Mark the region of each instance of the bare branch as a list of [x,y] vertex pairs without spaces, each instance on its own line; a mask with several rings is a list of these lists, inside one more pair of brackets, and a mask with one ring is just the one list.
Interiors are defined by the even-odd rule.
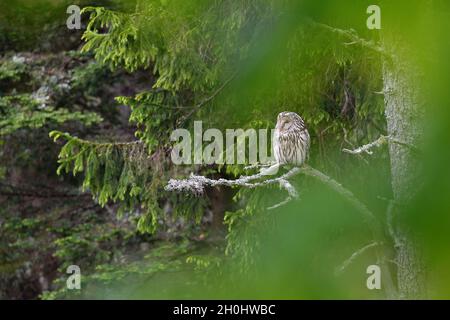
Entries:
[[264,168],[269,167],[273,165],[273,163],[269,163],[265,164],[255,163],[257,164],[254,164],[244,167],[244,170],[249,170],[253,169]]
[[183,123],[187,120],[195,113],[205,105],[211,101],[222,91],[223,91],[236,76],[238,72],[236,71],[232,73],[232,74],[228,79],[223,82],[221,86],[217,89],[208,97],[202,100],[200,103],[193,107],[193,109],[178,121],[178,125]]
[[347,153],[354,154],[360,154],[364,152],[370,155],[374,153],[370,150],[374,147],[379,147],[387,143],[388,139],[389,139],[387,136],[381,135],[378,139],[368,144],[359,147],[353,150],[347,149],[342,149],[342,151]]
[[418,155],[422,154],[421,153],[420,149],[415,146],[410,144],[403,141],[401,141],[392,137],[388,136],[389,141],[396,144],[400,145],[409,149],[415,154]]
[[352,192],[341,185],[340,183],[321,172],[309,166],[304,166],[302,172],[304,174],[315,178],[327,185],[336,192],[342,196],[354,207],[361,213],[371,229],[375,233],[373,234],[379,233],[380,226],[379,222],[373,214],[367,207],[366,205],[356,198]]
[[336,271],[337,276],[338,275],[342,273],[354,260],[365,252],[369,249],[373,247],[377,246],[381,243],[375,242],[373,242],[363,247],[356,251],[346,260],[343,263]]
[[398,140],[389,136],[380,135],[380,137],[376,140],[372,142],[352,150],[348,149],[342,149],[342,151],[348,153],[353,154],[357,154],[366,153],[370,155],[374,153],[370,150],[375,147],[380,147],[388,143],[388,142],[395,143],[408,148],[412,151],[417,154],[421,154],[418,148],[414,146],[404,142]]
[[298,198],[298,194],[297,190],[286,180],[282,179],[278,182],[280,182],[280,187],[284,188],[288,193],[288,197],[286,199],[279,203],[267,208],[268,210],[272,210],[280,207],[286,204],[292,200]]

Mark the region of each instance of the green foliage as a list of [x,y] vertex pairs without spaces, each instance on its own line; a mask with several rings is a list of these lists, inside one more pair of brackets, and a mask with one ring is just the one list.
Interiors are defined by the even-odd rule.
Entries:
[[[304,21],[299,5],[292,2],[281,3],[266,0],[209,2],[205,1],[168,1],[147,0],[119,10],[108,7],[85,7],[83,12],[89,14],[82,52],[93,54],[97,62],[74,72],[72,83],[80,88],[94,80],[102,65],[115,70],[124,69],[129,72],[147,72],[152,74],[152,80],[145,89],[131,96],[117,96],[116,101],[131,108],[129,120],[135,127],[136,142],[97,142],[84,140],[67,133],[54,131],[49,134],[55,141],[61,138],[66,141],[60,152],[57,173],[83,173],[82,188],[91,193],[99,204],[118,203],[119,215],[137,210],[140,215],[136,226],[140,232],[155,233],[169,214],[200,222],[210,201],[207,197],[197,198],[184,195],[169,194],[163,190],[168,178],[186,174],[185,168],[175,168],[168,160],[170,131],[179,127],[191,128],[194,119],[200,119],[209,127],[221,129],[232,128],[274,128],[277,113],[286,110],[298,112],[305,120],[313,140],[311,162],[323,167],[328,166],[338,174],[344,173],[349,161],[341,156],[341,147],[362,144],[384,132],[383,98],[377,92],[381,90],[381,59],[377,54],[357,45],[343,45],[345,39],[320,26]],[[284,197],[275,187],[258,190],[237,190],[232,203],[227,205],[224,221],[227,227],[225,255],[236,263],[240,272],[250,274],[258,265],[264,231],[271,232],[275,218],[265,209]],[[222,259],[207,254],[190,256],[186,261],[197,269],[216,270]],[[244,173],[242,165],[225,165],[197,169],[203,174],[239,176]],[[135,273],[136,266],[131,264],[128,272]],[[120,270],[115,276],[121,278],[125,275]],[[75,242],[81,247],[88,244]]]
[[259,235],[264,234],[264,230],[273,226],[274,218],[272,214],[264,209],[271,205],[279,198],[282,199],[273,188],[267,188],[256,192],[243,189],[238,191],[232,200],[237,203],[245,203],[245,206],[234,211],[229,211],[225,213],[224,222],[228,227],[226,254],[234,258],[239,268],[240,272],[247,274],[253,270],[257,263],[257,252],[261,249]]
[[[138,243],[149,240],[139,235],[131,218],[116,220],[110,220],[107,216],[99,214],[98,210],[89,209],[92,205],[86,207],[85,199],[81,197],[73,199],[68,198],[56,208],[45,214],[41,212],[34,212],[34,217],[20,217],[11,204],[12,200],[8,203],[8,208],[0,213],[3,221],[0,237],[0,284],[4,285],[4,281],[22,276],[29,280],[29,286],[33,289],[34,281],[31,277],[40,270],[41,264],[44,268],[53,268],[54,275],[61,280],[61,285],[65,288],[66,270],[67,266],[74,264],[80,265],[85,271],[94,270],[96,265],[111,263],[116,260],[120,260],[123,253],[132,250]],[[12,288],[16,286],[17,280],[10,282]]]
[[[71,172],[75,175],[80,172],[85,172],[83,184],[83,190],[89,190],[103,207],[109,200],[114,201],[120,200],[121,206],[120,212],[134,209],[135,206],[143,201],[145,197],[142,186],[147,184],[151,185],[152,175],[149,165],[148,156],[142,144],[138,143],[120,144],[91,142],[71,136],[67,133],[52,131],[50,135],[55,141],[62,137],[68,141],[61,150],[59,156],[59,166],[57,170],[58,174]],[[157,224],[155,211],[158,207],[150,207],[147,215],[142,218],[139,225],[141,231],[154,229]]]
[[98,86],[98,82],[103,80],[108,74],[105,69],[101,64],[94,61],[91,61],[86,64],[76,68],[72,72],[71,85],[73,90],[77,90],[82,92],[86,95],[94,95],[99,88]]
[[[154,57],[157,50],[149,41],[155,33],[150,35],[146,35],[137,28],[131,16],[125,13],[108,10],[103,7],[84,7],[82,13],[90,13],[90,19],[83,37],[86,43],[83,49],[86,52],[95,48],[95,55],[96,59],[104,63],[108,63],[114,68],[120,65],[124,65],[129,71],[134,71],[140,67],[148,67],[150,62],[149,57]],[[104,29],[105,27],[109,28],[107,33],[100,33],[99,29]]]
[[[166,179],[175,172],[165,158],[157,164],[149,160],[169,146],[170,131],[181,126],[191,126],[193,113],[211,127],[222,129],[235,127],[252,128],[273,128],[277,113],[286,109],[298,112],[304,118],[313,137],[312,160],[326,165],[333,153],[322,154],[324,148],[333,148],[340,153],[342,142],[358,144],[374,138],[384,126],[382,97],[373,93],[381,87],[379,56],[359,46],[342,46],[343,39],[325,29],[290,16],[284,21],[276,21],[275,17],[287,8],[298,9],[293,4],[277,5],[273,1],[223,2],[155,1],[137,1],[136,6],[119,10],[103,7],[87,7],[82,11],[89,14],[89,22],[83,36],[85,42],[82,51],[93,53],[97,61],[113,69],[124,68],[131,73],[143,69],[153,73],[155,79],[150,90],[143,90],[132,97],[118,96],[116,101],[131,108],[129,121],[137,126],[135,134],[139,141],[131,143],[112,143],[89,142],[61,132],[52,132],[51,136],[56,140],[61,137],[67,141],[60,153],[58,174],[84,172],[83,189],[90,191],[102,206],[111,201],[120,203],[121,211],[128,211],[140,206],[146,213],[139,219],[138,230],[154,232],[163,213],[160,204],[162,199],[168,199],[180,216],[201,218],[208,201],[167,194],[162,190]],[[250,270],[259,247],[254,231],[272,223],[265,210],[266,194],[274,190],[246,192],[242,190],[237,193],[233,207],[225,216],[228,232],[227,254],[242,262],[242,270]],[[203,169],[205,173],[212,172],[237,176],[243,173],[243,166],[229,165]],[[80,85],[85,82],[83,73],[75,73],[75,78]],[[93,64],[85,71],[89,74],[99,66]],[[233,90],[225,88],[229,80]]]
[[131,110],[129,121],[137,125],[137,129],[135,132],[135,136],[142,141],[144,141],[150,151],[154,150],[157,146],[162,146],[168,143],[169,139],[167,133],[173,130],[176,115],[180,113],[176,111],[170,106],[177,105],[177,97],[169,92],[162,90],[156,90],[149,92],[143,92],[138,94],[133,98],[120,96],[115,99],[120,103],[129,106]]
[[[148,298],[175,295],[186,298],[194,296],[195,291],[205,278],[204,271],[213,268],[208,264],[213,263],[217,265],[211,258],[204,258],[201,268],[193,268],[193,264],[201,260],[205,250],[212,251],[200,244],[196,244],[186,239],[178,240],[147,243],[148,247],[144,250],[136,251],[133,255],[129,254],[122,255],[110,263],[97,264],[94,270],[88,275],[83,276],[83,291],[75,294],[66,289],[65,283],[62,279],[56,283],[61,289],[44,293],[40,298],[48,300],[66,298],[96,298],[100,296],[111,298],[120,297],[126,292],[130,294],[129,298]],[[173,281],[174,285],[167,282],[163,288],[158,281],[158,276],[165,275],[169,277],[176,277],[176,275],[185,273],[191,274],[189,280]],[[184,292],[180,292],[180,287],[185,287]],[[116,290],[104,290],[108,287]],[[128,292],[131,288],[135,288],[132,292]]]
[[[107,277],[108,274],[116,280],[120,280],[117,273],[113,273],[111,269],[124,260],[124,254],[136,251],[137,244],[148,239],[139,237],[135,228],[134,223],[130,223],[132,219],[121,219],[115,223],[108,222],[103,218],[99,218],[97,213],[88,211],[87,213],[83,213],[83,223],[74,227],[64,226],[58,228],[52,227],[47,230],[54,235],[57,240],[53,241],[54,251],[53,256],[61,262],[58,269],[60,276],[55,281],[54,286],[59,289],[50,292],[44,293],[42,299],[61,298],[71,296],[73,297],[73,293],[67,291],[66,286],[66,268],[70,265],[76,264],[82,267],[83,273],[83,286],[87,284],[91,279],[87,272],[93,273],[92,279],[97,279],[104,280],[104,284],[108,282]],[[122,271],[127,273],[128,269]]]
[[83,51],[93,51],[97,60],[107,64],[114,68],[121,66],[133,72],[139,68],[153,67],[153,74],[159,74],[153,87],[175,92],[186,90],[200,92],[210,89],[220,80],[230,63],[246,57],[252,30],[254,32],[256,19],[268,19],[271,12],[272,1],[252,1],[248,3],[234,2],[168,1],[151,0],[138,2],[133,10],[123,11],[115,11],[100,7],[87,7],[82,11],[90,14],[89,23],[83,37],[86,42]]
[[42,42],[54,40],[54,33],[48,31],[55,27],[54,26],[55,21],[63,21],[68,3],[66,0],[54,2],[46,0],[32,1],[12,0],[7,3],[5,2],[0,3],[0,47],[5,50],[18,49],[34,49],[42,44]]
[[[342,148],[353,148],[386,134],[383,94],[397,94],[394,87],[383,92],[383,60],[378,49],[380,32],[365,28],[367,1],[281,1],[271,0],[215,1],[191,0],[81,1],[84,31],[67,30],[65,24],[67,1],[15,0],[0,3],[0,48],[5,49],[0,59],[0,297],[35,298],[44,289],[43,299],[74,298],[216,298],[315,298],[380,297],[365,287],[365,266],[376,263],[373,249],[358,256],[343,276],[334,276],[334,268],[372,239],[360,216],[340,196],[302,176],[292,181],[301,198],[274,210],[266,209],[287,196],[275,185],[256,189],[210,188],[200,197],[164,191],[168,178],[182,178],[192,173],[218,178],[235,178],[250,172],[240,165],[174,166],[170,160],[170,133],[176,128],[192,129],[194,120],[203,120],[203,129],[273,128],[279,111],[295,111],[304,118],[312,139],[310,164],[332,176],[362,200],[378,219],[385,221],[386,202],[391,196],[388,151],[385,146],[369,157],[342,154]],[[449,19],[433,19],[449,13],[443,1],[432,1],[431,11],[404,1],[384,1],[382,38],[408,25],[395,39],[405,36],[413,59],[424,60],[424,81],[432,105],[447,111],[445,68],[449,49],[441,35]],[[427,129],[435,128],[436,141],[424,155],[430,162],[429,191],[409,210],[414,221],[411,229],[423,230],[426,247],[432,253],[439,281],[446,284],[447,248],[441,240],[448,236],[446,225],[448,179],[441,179],[449,163],[438,159],[448,133],[447,114],[436,109],[429,113],[439,119]],[[82,266],[83,292],[66,291],[66,268],[70,263]],[[423,211],[439,213],[440,219],[430,219]],[[223,215],[224,230],[217,227]],[[20,295],[24,286],[29,296]],[[47,131],[56,143],[50,144]],[[54,282],[47,287],[42,279]],[[54,160],[59,152],[57,169]]]
[[[143,143],[139,141],[124,143],[92,142],[81,139],[59,131],[52,131],[49,136],[55,140],[62,138],[68,142],[61,148],[59,156],[57,173],[70,173],[74,175],[84,171],[84,179],[82,185],[83,190],[89,190],[101,206],[105,206],[110,201],[119,203],[119,215],[140,208],[144,211],[137,223],[138,231],[152,233],[156,230],[160,219],[164,218],[165,214],[158,204],[159,199],[167,198],[163,189],[164,185],[161,168],[157,170],[156,165],[162,166],[164,164],[156,164],[148,153]],[[174,216],[193,216],[198,223],[203,214],[202,208],[206,205],[206,200],[198,198],[190,198],[192,199],[174,207]]]
[[25,94],[0,97],[0,112],[3,118],[0,122],[0,135],[6,135],[11,134],[18,130],[25,128],[39,128],[45,126],[53,126],[70,121],[79,121],[88,126],[102,121],[101,117],[95,113],[85,113],[77,111],[69,111],[68,109],[60,108],[57,109],[51,106],[47,106],[29,95]]
[[68,266],[73,264],[75,260],[80,265],[87,267],[92,266],[111,261],[117,256],[121,254],[121,249],[134,241],[137,235],[133,229],[129,229],[121,228],[112,224],[100,224],[89,222],[75,227],[70,230],[53,230],[60,235],[53,243],[55,247],[55,251],[54,256],[58,258],[62,261],[59,269],[63,274]]
[[26,73],[28,70],[27,65],[21,62],[11,60],[7,60],[7,61],[2,62],[0,66],[0,81],[7,81],[16,82],[23,78],[23,77]]

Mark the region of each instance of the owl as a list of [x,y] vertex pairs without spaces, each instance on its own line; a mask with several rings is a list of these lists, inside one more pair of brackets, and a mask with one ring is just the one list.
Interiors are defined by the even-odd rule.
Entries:
[[303,120],[296,112],[281,112],[278,116],[273,140],[274,156],[277,163],[281,165],[288,164],[300,166],[305,162],[308,156],[310,144],[310,136]]

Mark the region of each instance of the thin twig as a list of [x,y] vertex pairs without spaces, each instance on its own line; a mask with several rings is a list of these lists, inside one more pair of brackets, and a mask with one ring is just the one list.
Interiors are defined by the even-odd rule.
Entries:
[[352,150],[348,149],[342,149],[342,151],[348,153],[353,154],[357,154],[366,153],[370,155],[374,153],[370,150],[375,147],[380,147],[388,143],[389,142],[397,144],[405,147],[409,149],[415,153],[416,154],[420,154],[420,150],[416,147],[407,143],[391,137],[390,136],[380,135],[380,137],[376,140],[372,142]]
[[315,178],[327,185],[336,192],[342,196],[355,208],[360,212],[374,233],[374,234],[379,233],[378,229],[380,229],[380,224],[372,212],[368,209],[366,205],[356,198],[352,192],[344,187],[338,182],[320,171],[309,166],[304,166],[302,172],[304,174]]
[[212,95],[206,98],[200,102],[200,103],[193,107],[193,109],[182,118],[179,122],[179,125],[183,123],[188,119],[196,112],[206,104],[212,100],[236,77],[237,73],[237,71],[235,71],[218,89],[214,91]]
[[375,242],[373,242],[361,248],[353,253],[348,259],[343,262],[341,266],[337,269],[335,273],[338,275],[342,273],[357,257],[361,255],[369,249],[373,247],[377,246],[381,243]]
[[271,167],[269,166],[273,165],[273,163],[269,163],[265,164],[255,163],[257,164],[254,164],[247,166],[244,167],[244,170],[248,170],[262,168]]
[[377,52],[383,55],[383,56],[392,57],[392,53],[388,52],[385,48],[379,45],[372,41],[359,37],[355,30],[352,29],[348,30],[333,27],[326,24],[310,21],[311,24],[321,27],[332,32],[340,35],[352,41],[343,44],[348,45],[358,44],[362,46]]
[[372,142],[352,150],[343,148],[342,151],[347,153],[354,154],[360,154],[364,152],[370,155],[374,153],[370,150],[374,147],[379,147],[387,143],[388,139],[388,137],[383,135],[379,135],[381,136],[376,140]]
[[280,207],[288,203],[294,199],[298,198],[298,193],[296,189],[292,186],[289,181],[282,179],[278,182],[280,182],[280,186],[288,192],[288,195],[286,199],[277,204],[271,206],[266,209],[268,210],[272,210]]

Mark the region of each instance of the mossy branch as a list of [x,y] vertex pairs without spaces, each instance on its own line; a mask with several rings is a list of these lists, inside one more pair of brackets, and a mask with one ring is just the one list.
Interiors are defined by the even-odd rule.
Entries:
[[[274,209],[279,207],[298,197],[297,191],[288,180],[300,174],[312,177],[323,183],[339,194],[353,206],[362,216],[371,232],[376,243],[383,243],[385,238],[383,226],[371,211],[349,190],[344,187],[338,182],[320,171],[308,165],[304,165],[301,167],[296,167],[292,168],[286,173],[278,177],[271,178],[267,174],[268,170],[263,170],[256,174],[248,176],[242,176],[235,180],[223,179],[212,179],[202,176],[192,174],[188,179],[170,179],[166,185],[165,190],[179,192],[188,192],[197,195],[202,195],[206,187],[222,186],[251,188],[255,188],[274,184],[278,184],[288,193],[288,197],[283,201],[267,209]],[[386,289],[389,297],[396,295],[389,269],[383,266],[383,270],[386,278]],[[377,248],[376,252],[378,260],[382,263],[386,260],[381,249]]]

